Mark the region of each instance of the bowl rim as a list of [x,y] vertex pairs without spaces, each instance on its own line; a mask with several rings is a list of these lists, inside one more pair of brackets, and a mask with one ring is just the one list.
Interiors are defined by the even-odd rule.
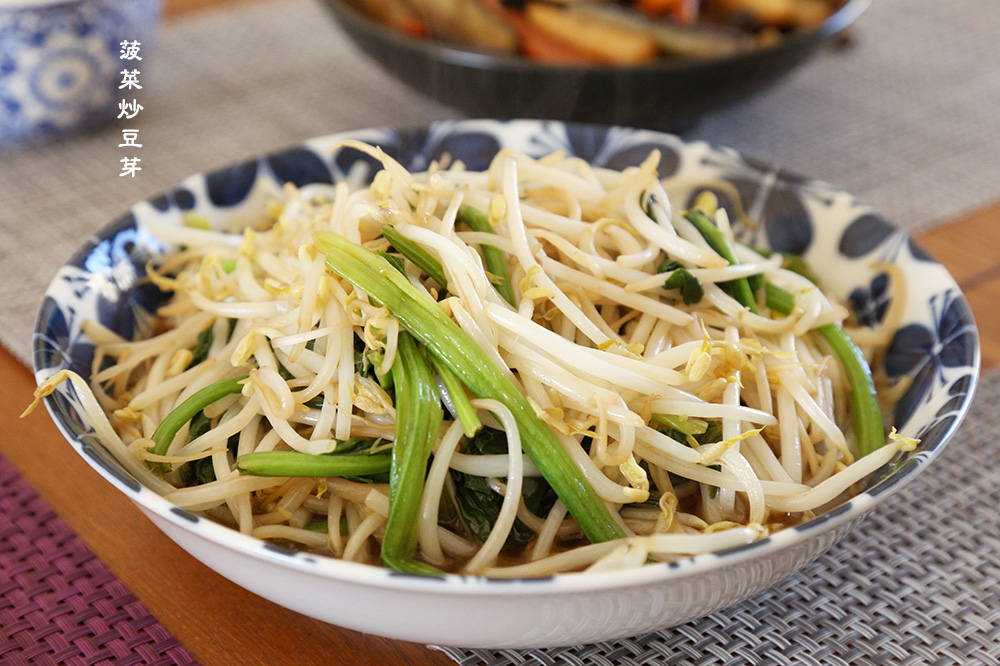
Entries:
[[[981,341],[970,310],[967,312],[974,331],[974,350],[969,376],[970,384],[954,419],[948,424],[934,448],[923,450],[906,469],[898,470],[830,511],[798,525],[774,533],[761,540],[710,553],[688,556],[673,562],[649,564],[632,569],[585,573],[574,572],[533,578],[492,578],[469,574],[418,575],[401,573],[380,566],[343,561],[337,558],[286,549],[242,533],[181,508],[137,482],[138,491],[83,451],[81,439],[76,439],[60,416],[56,393],[42,400],[62,435],[95,471],[127,496],[144,512],[149,511],[198,537],[251,557],[292,570],[307,571],[328,578],[370,587],[418,592],[447,592],[463,595],[534,595],[593,592],[639,585],[658,584],[735,565],[750,559],[761,558],[809,540],[859,518],[909,483],[941,453],[966,419],[981,376]],[[252,161],[310,147],[313,142],[356,137],[367,132],[391,128],[361,128],[314,137],[265,154],[247,157],[213,169],[195,173],[159,192],[147,196],[134,205],[145,204],[189,180]],[[599,128],[600,124],[542,120],[498,121],[494,119],[468,119],[456,121],[440,121],[426,125],[395,128],[401,135],[444,124],[475,129],[481,122],[524,123],[537,126],[556,125]],[[129,213],[101,227],[68,261],[73,262],[118,229]],[[763,164],[734,150],[656,130],[620,128],[671,137],[685,146],[702,144],[734,153],[749,164]],[[49,376],[51,368],[38,368],[38,353],[32,355],[35,378],[39,383]],[[44,308],[39,314],[34,328],[36,340],[46,319]],[[782,170],[778,175],[781,180],[795,181],[797,174]],[[890,221],[894,230],[902,231],[912,244],[921,249],[906,231]],[[958,289],[958,298],[967,305],[964,293]],[[945,270],[948,277],[957,289],[954,277]],[[845,190],[829,185],[839,193]],[[49,287],[59,280],[58,274]]]
[[852,24],[870,7],[874,0],[846,0],[842,6],[816,27],[807,31],[790,33],[770,46],[723,57],[702,59],[658,58],[651,62],[637,65],[617,64],[557,64],[533,61],[523,56],[472,49],[439,40],[409,35],[373,19],[344,0],[322,0],[339,20],[346,21],[354,27],[376,35],[381,39],[401,48],[422,53],[429,58],[453,65],[475,69],[501,69],[520,72],[529,70],[554,74],[580,75],[584,73],[609,74],[624,72],[666,73],[674,71],[690,71],[705,70],[739,60],[754,60],[789,51],[811,42],[820,42],[841,33]]

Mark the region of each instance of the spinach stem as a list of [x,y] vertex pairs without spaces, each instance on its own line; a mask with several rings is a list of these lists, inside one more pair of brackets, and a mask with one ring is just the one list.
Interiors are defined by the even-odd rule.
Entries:
[[706,433],[708,426],[708,422],[704,420],[692,417],[655,413],[651,415],[651,421],[658,424],[679,432],[685,435],[696,435]]
[[323,477],[356,476],[385,473],[390,470],[390,454],[339,454],[334,453],[317,455],[292,451],[265,451],[246,454],[237,459],[236,468],[240,473],[255,476]]
[[[516,307],[515,298],[504,254],[499,248],[485,244],[481,246],[486,271],[493,277],[493,284],[498,293],[512,306]],[[473,207],[466,205],[459,207],[458,219],[468,225],[473,231],[485,233],[494,233],[492,226],[484,213]]]
[[852,408],[856,443],[859,455],[863,457],[881,447],[885,440],[885,435],[881,411],[870,367],[862,352],[839,324],[830,323],[816,329],[830,344],[845,370],[850,388],[850,397]]
[[443,288],[447,288],[448,281],[441,263],[416,243],[408,239],[393,227],[387,225],[382,228],[383,235],[397,251],[430,276]]
[[769,282],[765,284],[765,303],[768,308],[783,315],[787,316],[794,310],[795,304],[795,296],[790,292]]
[[209,405],[228,395],[241,392],[247,376],[242,376],[217,382],[198,391],[172,410],[161,422],[152,435],[154,446],[150,448],[151,452],[160,455],[166,454],[170,444],[182,426],[187,423],[199,412]]
[[437,357],[432,355],[431,360],[434,368],[438,373],[455,409],[457,417],[462,424],[465,437],[472,437],[481,429],[483,425],[470,401],[463,384],[453,372]]
[[[693,224],[711,248],[732,265],[738,265],[739,262],[731,245],[711,218],[701,210],[694,209],[685,213],[684,217]],[[720,283],[721,287],[742,305],[746,307],[753,313],[758,313],[753,290],[748,279],[744,277]]]
[[409,332],[455,373],[476,397],[496,399],[510,409],[520,429],[523,448],[562,500],[589,540],[597,542],[623,538],[624,533],[570,456],[546,425],[541,421],[525,398],[475,342],[431,300],[417,290],[382,258],[362,247],[330,232],[317,232],[315,236],[318,248],[327,253],[328,268],[370,295],[390,310],[404,325]]
[[396,438],[392,449],[390,475],[389,511],[381,547],[381,558],[384,564],[396,570],[416,574],[440,574],[438,569],[414,559],[418,543],[418,521],[428,461],[443,419],[443,413],[430,366],[411,335],[401,331],[397,344],[398,359],[392,367],[396,398]]
[[[861,458],[884,445],[885,437],[881,408],[879,404],[871,369],[862,352],[838,323],[830,323],[816,329],[830,345],[845,371],[849,384],[856,443]],[[794,308],[795,299],[793,293],[767,282],[765,289],[767,307],[783,315],[789,315]]]

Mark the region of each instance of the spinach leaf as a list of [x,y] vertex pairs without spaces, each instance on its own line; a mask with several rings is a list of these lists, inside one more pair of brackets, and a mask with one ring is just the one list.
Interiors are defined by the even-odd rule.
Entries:
[[[369,451],[376,445],[384,440],[377,438],[369,438],[353,437],[346,440],[339,441],[335,450],[336,454],[345,454],[350,453],[360,455],[366,455],[365,451]],[[388,473],[374,474],[362,476],[344,476],[345,479],[361,483],[388,483],[390,478]]]
[[284,381],[289,381],[295,378],[291,371],[284,366],[279,359],[278,361],[277,368],[278,373]]
[[[455,489],[455,499],[460,517],[470,531],[481,541],[486,541],[498,517],[504,498],[491,490],[485,478],[466,474],[452,470],[451,475]],[[522,492],[526,507],[536,515],[545,516],[552,507],[558,497],[543,477],[524,477]],[[467,442],[465,452],[472,455],[485,454],[505,454],[508,450],[506,433],[484,426],[477,435]],[[519,550],[534,539],[536,533],[516,519],[504,548],[513,551]]]
[[193,355],[192,359],[188,366],[190,368],[202,363],[207,357],[209,351],[214,341],[214,325],[210,325],[198,335],[196,347],[192,350]]
[[[314,532],[328,534],[329,532],[329,527],[328,520],[324,518],[313,520],[306,524],[303,529]],[[339,531],[342,536],[346,536],[348,534],[349,530],[346,516],[341,516],[339,523]]]
[[[214,469],[211,456],[182,464],[177,470],[185,487],[201,485],[216,480]],[[203,411],[199,411],[191,420],[189,429],[188,442],[192,441],[210,430],[212,426],[211,420],[205,415]],[[235,459],[238,450],[239,434],[235,434],[227,440],[227,448]]]
[[[722,440],[722,420],[709,420],[705,422],[705,431],[691,435],[701,445],[711,444]],[[663,427],[659,430],[679,442],[688,443],[689,434],[667,427]],[[672,485],[676,486],[686,483],[690,480],[670,472],[669,478]],[[710,486],[709,491],[710,497],[714,499],[718,491],[718,487]],[[709,465],[710,469],[721,471],[721,465]],[[640,465],[646,464],[644,460]]]
[[671,261],[665,261],[657,268],[660,273],[672,271],[671,275],[664,282],[664,289],[678,289],[685,304],[690,305],[700,302],[704,296],[704,290],[698,279],[679,262]]
[[[196,345],[192,351],[193,355],[191,362],[187,366],[188,368],[193,367],[201,363],[206,359],[209,352],[214,341],[214,324],[209,326],[200,333],[197,339]],[[236,323],[236,319],[228,319],[228,331],[227,342],[231,337],[235,328]]]

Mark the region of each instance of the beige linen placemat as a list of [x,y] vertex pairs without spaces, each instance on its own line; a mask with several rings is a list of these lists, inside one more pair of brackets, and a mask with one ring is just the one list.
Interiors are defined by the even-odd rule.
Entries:
[[[57,268],[87,237],[139,199],[155,193],[192,173],[330,132],[376,125],[414,126],[457,114],[410,90],[377,68],[356,50],[319,4],[311,0],[273,0],[206,12],[166,24],[143,60],[143,90],[136,93],[145,109],[131,122],[140,129],[142,169],[134,178],[120,177],[122,121],[113,120],[105,130],[18,154],[0,156],[0,342],[27,362],[31,327],[45,287]],[[850,47],[824,53],[773,89],[748,102],[706,118],[688,135],[735,147],[750,156],[841,185],[904,226],[918,230],[1000,198],[1000,87],[1000,2],[977,0],[878,0],[856,27]]]

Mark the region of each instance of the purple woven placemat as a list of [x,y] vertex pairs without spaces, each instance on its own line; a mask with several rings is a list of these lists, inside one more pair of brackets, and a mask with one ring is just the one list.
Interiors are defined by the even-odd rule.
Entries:
[[169,632],[106,567],[18,473],[7,460],[0,456],[0,664],[7,666],[59,664],[69,666],[115,665],[198,666],[196,662]]

